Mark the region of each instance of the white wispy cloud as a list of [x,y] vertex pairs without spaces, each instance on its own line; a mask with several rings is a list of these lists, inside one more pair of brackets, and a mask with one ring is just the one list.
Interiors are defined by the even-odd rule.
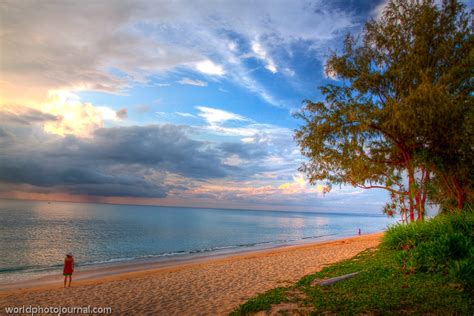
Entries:
[[207,82],[199,80],[195,80],[185,77],[178,81],[177,82],[184,85],[189,85],[203,87],[207,86],[208,84]]
[[190,113],[182,112],[175,112],[176,115],[184,117],[190,117],[195,118],[196,116]]
[[[281,160],[291,157],[291,162],[300,161],[301,156],[293,140],[293,132],[291,129],[270,124],[265,124],[259,123],[242,115],[220,109],[201,106],[195,107],[198,111],[197,116],[205,120],[207,125],[196,127],[210,132],[217,135],[232,137],[238,137],[242,143],[249,144],[265,144],[274,146],[276,151],[282,152],[286,157]],[[181,116],[190,116],[187,113]],[[236,121],[232,124],[229,124],[230,121]]]
[[282,108],[286,107],[284,103],[279,100],[267,89],[260,83],[252,77],[249,71],[243,66],[239,65],[234,67],[233,72],[229,74],[232,81],[237,82],[241,86],[258,96],[263,100],[269,104],[273,106]]
[[216,126],[221,124],[227,121],[249,121],[249,119],[243,116],[230,112],[219,109],[202,106],[197,106],[196,108],[199,112],[197,115],[202,118],[211,125]]
[[277,73],[278,70],[273,60],[268,54],[267,52],[258,41],[252,41],[251,48],[256,57],[264,62],[265,66],[266,69],[273,73]]

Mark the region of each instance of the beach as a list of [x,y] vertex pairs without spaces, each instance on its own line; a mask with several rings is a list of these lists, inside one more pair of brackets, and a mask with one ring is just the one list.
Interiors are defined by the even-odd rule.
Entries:
[[364,250],[379,245],[383,233],[371,234],[323,242],[277,248],[172,265],[152,267],[121,273],[104,273],[88,279],[74,282],[72,287],[64,289],[60,278],[58,284],[37,284],[31,287],[6,289],[0,292],[0,302],[1,312],[5,314],[5,307],[22,306],[33,306],[70,307],[74,306],[111,307],[113,313],[169,315],[225,315],[254,295],[279,286],[288,286],[304,276],[321,270],[323,267],[354,256]]

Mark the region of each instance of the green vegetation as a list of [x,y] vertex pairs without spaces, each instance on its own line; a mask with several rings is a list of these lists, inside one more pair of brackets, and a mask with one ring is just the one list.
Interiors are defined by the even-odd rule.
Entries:
[[440,6],[431,0],[391,0],[387,5],[381,17],[367,22],[360,38],[347,35],[341,54],[333,53],[327,61],[326,70],[328,76],[338,80],[319,88],[325,101],[313,102],[306,99],[304,109],[296,116],[304,122],[295,135],[302,153],[310,159],[299,169],[307,175],[311,183],[326,181],[330,184],[346,184],[365,189],[379,188],[389,191],[391,199],[383,211],[390,216],[399,213],[404,223],[424,219],[426,202],[431,201],[450,211],[474,203],[474,99],[472,92],[474,61],[474,51],[473,20],[463,4],[455,0],[445,0]]
[[[381,244],[377,249],[370,249],[349,260],[328,267],[319,272],[302,278],[297,284],[284,288],[277,288],[254,297],[234,311],[231,315],[244,315],[263,310],[275,309],[278,305],[283,303],[289,308],[285,312],[308,314],[319,314],[330,312],[345,315],[371,313],[395,314],[404,313],[424,314],[431,313],[443,315],[448,314],[473,314],[474,307],[474,212],[467,212],[458,214],[442,215],[428,221],[390,227]],[[316,281],[348,274],[357,271],[362,271],[354,277],[328,286],[319,286]]]
[[426,223],[414,223],[410,225],[398,225],[391,227],[384,238],[383,246],[388,248],[399,251],[396,258],[403,271],[407,273],[424,272],[438,273],[449,276],[454,279],[468,289],[474,289],[474,213],[470,210],[469,212],[451,215],[440,215]]
[[241,305],[237,310],[231,313],[231,315],[246,315],[255,312],[263,310],[269,310],[272,305],[289,301],[286,296],[287,289],[279,287],[266,292],[248,300],[245,304]]

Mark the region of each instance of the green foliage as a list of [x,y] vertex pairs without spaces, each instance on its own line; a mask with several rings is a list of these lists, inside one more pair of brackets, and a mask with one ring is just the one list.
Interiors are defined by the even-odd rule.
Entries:
[[474,286],[474,254],[471,250],[470,256],[466,259],[459,260],[453,261],[450,267],[449,274],[453,279],[459,280],[467,287],[472,289]]
[[413,254],[415,266],[422,271],[429,272],[447,272],[452,262],[456,260],[465,258],[469,253],[470,249],[473,247],[471,238],[465,236],[459,233],[455,233],[451,234],[444,234],[433,240],[428,242],[421,243],[410,252]]
[[408,225],[397,224],[389,227],[383,238],[383,246],[391,249],[404,250],[412,249],[423,243],[430,243],[440,238],[440,236],[451,235],[458,233],[468,238],[473,239],[474,229],[474,213],[470,212],[460,212],[462,213],[450,214],[445,214],[439,215],[425,222],[415,222]]
[[278,304],[286,301],[285,292],[285,288],[276,288],[271,290],[252,298],[245,303],[241,305],[234,311],[229,315],[235,316],[242,315],[246,315],[262,310],[269,310],[272,304]]
[[418,222],[407,225],[396,225],[389,228],[384,237],[383,243],[383,247],[400,251],[397,255],[397,261],[404,272],[409,273],[421,272],[440,273],[448,274],[459,282],[470,288],[474,287],[474,213],[470,212],[460,212],[462,213],[441,215],[434,218],[426,222]]

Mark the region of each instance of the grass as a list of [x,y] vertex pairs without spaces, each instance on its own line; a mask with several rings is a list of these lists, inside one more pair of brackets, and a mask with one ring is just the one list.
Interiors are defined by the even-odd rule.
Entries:
[[231,315],[247,315],[258,311],[265,310],[269,310],[273,304],[277,304],[281,303],[288,302],[288,300],[286,296],[287,288],[279,287],[266,292],[248,300],[245,304],[241,305],[237,310],[231,313]]
[[[469,252],[443,264],[443,269],[430,270],[416,263],[408,270],[403,259],[411,254],[417,258],[425,258],[417,255],[417,249],[429,249],[430,245],[438,246],[435,235],[441,232],[440,222],[460,225],[459,219],[441,218],[430,223],[426,223],[418,231],[423,233],[417,234],[415,229],[409,226],[405,228],[395,227],[388,231],[382,245],[377,248],[365,251],[353,258],[325,268],[320,272],[303,277],[300,281],[290,287],[272,289],[251,299],[237,308],[231,315],[246,315],[265,310],[269,310],[277,304],[290,303],[302,314],[312,314],[335,313],[339,315],[368,314],[429,314],[443,315],[447,314],[474,315],[474,289],[456,274],[449,272],[460,262],[466,259],[470,266]],[[314,281],[343,275],[358,271],[362,271],[353,278],[327,286],[311,285]],[[465,230],[463,235],[472,238],[473,226],[467,228],[463,223]],[[467,222],[473,223],[471,214]],[[422,236],[422,241],[416,240],[418,235]],[[433,232],[429,234],[430,228],[428,224],[432,226]],[[445,233],[453,228],[444,228]],[[406,248],[407,243],[411,246]]]

